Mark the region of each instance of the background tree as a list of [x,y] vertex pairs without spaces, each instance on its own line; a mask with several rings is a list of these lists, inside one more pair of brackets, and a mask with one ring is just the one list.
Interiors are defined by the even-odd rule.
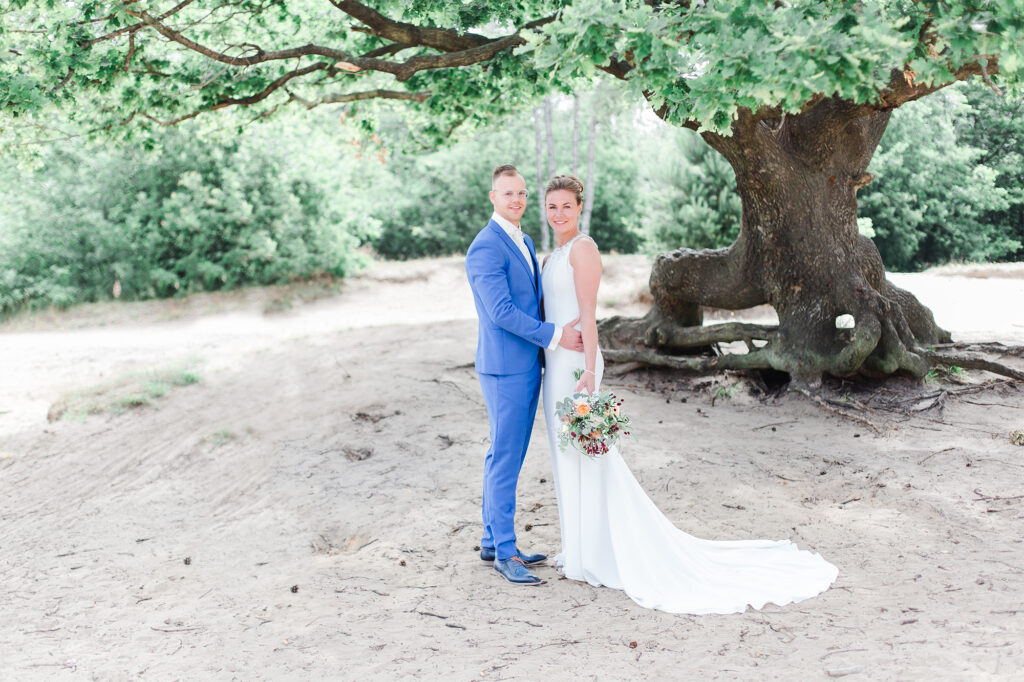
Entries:
[[648,248],[656,252],[679,248],[684,245],[698,249],[723,248],[734,242],[739,235],[741,207],[734,174],[726,161],[694,135],[661,135],[662,142],[654,152],[652,163],[645,165],[641,183],[649,199],[644,203],[641,221],[648,227]]
[[860,196],[860,214],[871,219],[877,245],[887,267],[899,270],[911,270],[951,260],[990,260],[1013,254],[1021,245],[1001,223],[1005,219],[1002,215],[1010,205],[1008,189],[997,186],[998,172],[981,162],[986,150],[971,146],[971,140],[958,131],[971,108],[960,88],[948,88],[933,97],[897,111],[870,167],[878,179]]
[[[612,321],[601,330],[605,345],[622,347],[617,356],[659,362],[659,354],[708,343],[708,331],[699,329],[701,304],[734,309],[770,302],[780,315],[778,329],[720,327],[718,340],[764,338],[768,343],[745,354],[714,359],[717,368],[765,367],[788,372],[800,386],[814,387],[823,375],[884,374],[901,371],[923,376],[931,354],[922,346],[949,338],[913,296],[887,283],[878,250],[857,231],[856,193],[872,179],[865,170],[895,108],[976,74],[1015,87],[1024,61],[1024,15],[1020,0],[997,0],[981,3],[891,2],[677,3],[601,0],[459,4],[422,1],[368,5],[350,0],[323,2],[183,0],[173,7],[97,0],[71,5],[15,0],[5,19],[0,105],[8,114],[29,115],[49,104],[64,105],[70,118],[88,95],[105,104],[95,128],[109,130],[138,122],[164,126],[219,109],[244,105],[260,116],[292,102],[307,107],[377,98],[421,102],[431,117],[417,135],[442,138],[454,128],[520,107],[549,87],[569,89],[598,70],[624,80],[667,122],[696,130],[733,168],[743,209],[739,235],[730,248],[713,251],[678,250],[655,261],[650,283],[656,306],[643,321]],[[836,329],[836,317],[849,314],[857,321],[853,330]]]
[[982,85],[975,83],[966,85],[962,90],[966,97],[968,106],[964,110],[963,117],[954,124],[960,141],[968,147],[984,150],[977,161],[996,172],[996,186],[1006,190],[1007,207],[1000,211],[990,211],[985,217],[986,222],[1007,227],[1010,235],[1020,245],[1015,253],[1005,255],[1016,260],[1024,259],[1024,96],[992,97],[990,91]]

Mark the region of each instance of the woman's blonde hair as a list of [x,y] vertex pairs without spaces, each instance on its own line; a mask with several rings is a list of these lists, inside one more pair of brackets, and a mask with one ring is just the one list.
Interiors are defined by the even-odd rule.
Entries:
[[545,189],[545,198],[550,192],[561,190],[566,190],[574,193],[576,198],[577,204],[581,205],[583,202],[584,186],[581,180],[574,176],[570,175],[556,175],[550,180]]

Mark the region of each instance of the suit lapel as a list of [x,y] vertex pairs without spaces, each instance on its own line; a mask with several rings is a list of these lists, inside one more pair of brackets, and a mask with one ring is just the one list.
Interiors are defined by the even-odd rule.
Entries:
[[530,254],[533,266],[533,278],[535,290],[540,291],[540,269],[535,250],[535,246],[531,238],[524,233],[524,240]]
[[526,275],[531,278],[535,289],[537,288],[536,271],[537,273],[536,260],[532,255],[533,252],[530,243],[529,239],[524,233],[524,240],[527,244],[535,265],[533,273],[531,273],[529,265],[527,261],[518,247],[508,234],[495,221],[489,221],[489,227],[496,232],[507,249],[511,251],[514,260],[517,261],[524,270]]

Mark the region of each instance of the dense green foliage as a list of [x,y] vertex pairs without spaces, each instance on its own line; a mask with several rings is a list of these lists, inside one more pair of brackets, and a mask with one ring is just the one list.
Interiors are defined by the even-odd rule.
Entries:
[[11,209],[0,220],[0,312],[35,305],[64,305],[110,297],[116,281],[120,295],[130,299],[169,296],[178,293],[274,283],[321,274],[343,276],[353,266],[353,249],[372,227],[372,220],[336,199],[339,174],[319,175],[306,163],[294,163],[277,139],[255,136],[239,141],[200,141],[182,131],[169,132],[154,151],[125,148],[106,150],[84,145],[49,149],[40,156],[33,172],[8,166],[1,199]]
[[[473,4],[417,0],[372,3],[336,2],[336,8],[316,0],[271,0],[267,2],[196,0],[167,11],[114,0],[61,3],[44,0],[13,0],[2,13],[4,22],[0,37],[0,109],[23,113],[39,112],[52,105],[74,105],[70,113],[82,112],[82,97],[95,94],[105,105],[101,118],[113,125],[128,118],[169,120],[224,106],[251,106],[265,111],[289,101],[313,103],[335,99],[337,94],[388,88],[398,92],[429,92],[430,127],[443,133],[449,125],[513,110],[552,82],[564,86],[601,68],[626,78],[635,93],[648,92],[656,109],[665,105],[667,121],[694,119],[711,130],[727,131],[738,110],[777,107],[794,113],[820,92],[857,102],[874,102],[890,84],[892,72],[913,71],[921,84],[955,81],[958,71],[983,55],[995,62],[1006,82],[1017,82],[1024,66],[1024,13],[1021,0],[946,3],[893,0],[878,2],[795,0],[786,3],[740,2],[649,3],[638,0],[500,0]],[[432,33],[408,33],[408,25],[439,27]]]

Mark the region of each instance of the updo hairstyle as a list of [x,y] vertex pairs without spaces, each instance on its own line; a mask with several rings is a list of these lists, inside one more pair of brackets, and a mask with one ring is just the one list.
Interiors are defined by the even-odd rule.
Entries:
[[581,180],[574,176],[570,175],[556,175],[550,180],[545,189],[545,197],[553,191],[562,190],[566,190],[574,193],[578,205],[583,205],[584,186]]

